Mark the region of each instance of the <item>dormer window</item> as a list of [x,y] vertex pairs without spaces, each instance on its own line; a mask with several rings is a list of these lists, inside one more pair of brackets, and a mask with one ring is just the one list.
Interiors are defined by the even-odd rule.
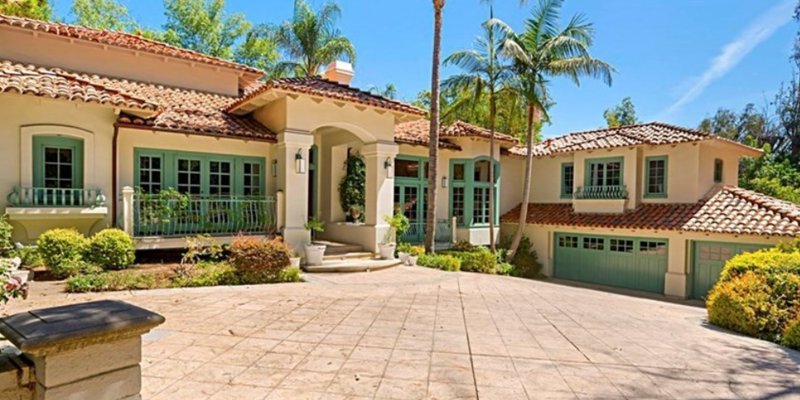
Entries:
[[656,157],[647,157],[645,160],[645,198],[667,197],[667,156],[658,156]]
[[723,160],[719,159],[715,159],[714,162],[714,182],[717,183],[721,183],[723,180]]

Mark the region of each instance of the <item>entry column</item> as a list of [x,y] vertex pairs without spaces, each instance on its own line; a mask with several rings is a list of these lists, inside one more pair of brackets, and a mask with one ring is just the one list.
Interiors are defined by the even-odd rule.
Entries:
[[366,225],[373,228],[372,233],[374,237],[374,248],[369,250],[375,251],[389,228],[383,217],[394,215],[394,168],[395,158],[399,150],[398,145],[393,142],[376,142],[362,146],[361,153],[365,160],[366,172],[366,183],[365,187],[366,193],[365,221]]
[[278,142],[276,156],[278,163],[277,189],[283,191],[285,198],[283,210],[277,210],[283,214],[284,225],[282,229],[284,240],[296,250],[300,252],[304,245],[310,242],[310,234],[304,226],[308,219],[307,206],[309,200],[307,183],[308,173],[309,150],[313,142],[313,136],[309,131],[287,129],[278,135]]

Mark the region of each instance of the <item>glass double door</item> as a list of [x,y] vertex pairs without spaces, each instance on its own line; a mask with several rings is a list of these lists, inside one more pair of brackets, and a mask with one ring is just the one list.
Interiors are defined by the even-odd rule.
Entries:
[[427,200],[427,194],[426,185],[418,182],[410,183],[399,182],[395,184],[394,193],[394,201],[395,209],[399,208],[410,221],[410,228],[398,239],[402,242],[415,243],[419,243],[423,242],[425,234],[425,224],[427,212],[426,206]]

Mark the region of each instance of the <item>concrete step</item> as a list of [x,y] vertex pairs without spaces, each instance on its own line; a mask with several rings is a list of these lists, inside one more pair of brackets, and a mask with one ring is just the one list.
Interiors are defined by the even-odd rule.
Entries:
[[305,266],[304,269],[307,272],[317,273],[340,272],[363,272],[380,270],[398,266],[402,264],[400,260],[385,260],[374,258],[370,259],[352,259],[337,261],[324,261],[322,266]]
[[316,243],[323,244],[327,245],[325,255],[340,255],[349,253],[353,253],[364,252],[363,247],[357,245],[342,243],[338,243],[323,241],[316,241]]
[[371,259],[375,257],[375,254],[368,252],[361,251],[359,252],[353,252],[340,254],[326,255],[323,258],[324,261],[334,261],[338,260],[340,261],[344,260],[359,259]]

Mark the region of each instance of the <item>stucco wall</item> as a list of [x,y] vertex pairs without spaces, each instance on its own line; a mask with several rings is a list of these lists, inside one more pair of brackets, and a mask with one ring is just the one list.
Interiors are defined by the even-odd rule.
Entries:
[[36,37],[29,31],[3,26],[0,30],[0,43],[14,43],[9,46],[0,46],[0,58],[46,66],[55,66],[68,70],[100,74],[108,76],[194,89],[234,96],[238,94],[238,73],[234,71],[152,54],[127,50],[76,40],[71,43],[68,38],[37,32]]
[[[22,164],[33,165],[32,152],[22,152],[21,127],[43,125],[62,126],[80,130],[87,133],[87,141],[93,142],[94,154],[84,154],[84,161],[91,159],[95,168],[87,168],[84,162],[84,188],[99,188],[110,200],[111,188],[111,146],[113,134],[113,124],[116,118],[111,108],[94,105],[7,94],[0,94],[0,147],[3,151],[2,162],[3,172],[0,176],[0,208],[4,209],[8,206],[6,196],[15,187],[23,184],[30,185],[29,177],[23,177]],[[111,213],[94,225],[93,232],[111,224]],[[15,240],[26,240],[27,236],[19,225],[15,223]],[[62,132],[56,127],[51,129],[55,135]],[[63,226],[72,226],[68,220]]]

